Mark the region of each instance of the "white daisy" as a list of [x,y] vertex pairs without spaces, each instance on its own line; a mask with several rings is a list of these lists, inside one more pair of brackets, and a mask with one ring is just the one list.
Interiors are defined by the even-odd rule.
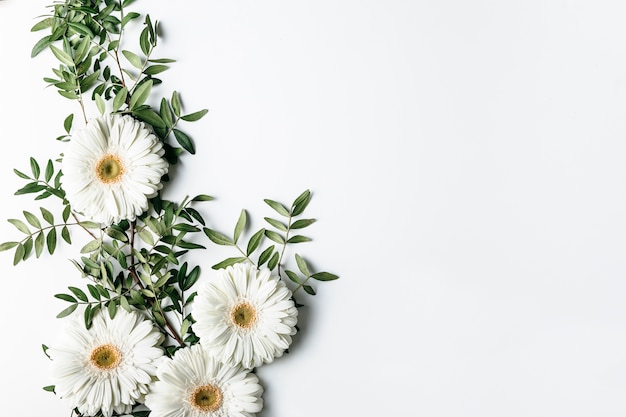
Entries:
[[159,366],[157,373],[158,380],[152,385],[150,393],[145,397],[145,405],[151,410],[150,417],[251,417],[263,408],[262,394],[263,390],[256,375],[241,367],[231,367],[215,360],[199,343],[190,347],[178,350],[172,359],[164,362]]
[[128,115],[113,114],[92,119],[84,129],[74,134],[63,157],[62,169],[63,173],[62,184],[72,208],[91,220],[109,225],[125,219],[132,221],[148,208],[148,199],[155,196],[162,186],[161,177],[168,171],[168,165],[163,157],[164,151],[162,142],[141,122]]
[[52,377],[57,395],[69,403],[72,408],[78,408],[81,414],[93,416],[100,410],[104,416],[109,417],[114,413],[129,413],[133,404],[142,401],[156,372],[159,361],[163,356],[163,351],[159,346],[163,339],[162,334],[153,326],[152,322],[144,319],[136,312],[128,312],[120,308],[113,319],[106,313],[101,312],[94,317],[92,327],[87,330],[79,314],[70,320],[67,331],[60,339],[59,343],[47,351],[52,360]]
[[240,364],[247,368],[253,368],[281,356],[291,343],[296,330],[298,312],[292,299],[292,294],[281,279],[272,275],[267,268],[259,270],[249,263],[240,263],[220,270],[203,285],[199,287],[192,314],[196,322],[193,327],[202,344],[220,361],[233,365]]

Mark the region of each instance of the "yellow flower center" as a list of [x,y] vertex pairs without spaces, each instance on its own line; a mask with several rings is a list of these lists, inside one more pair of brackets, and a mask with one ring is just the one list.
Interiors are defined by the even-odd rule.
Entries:
[[124,166],[118,155],[108,154],[103,157],[98,163],[96,167],[96,173],[100,181],[104,183],[114,183],[120,180],[123,175],[125,171]]
[[236,306],[231,312],[231,319],[233,323],[241,328],[246,329],[252,327],[256,320],[257,316],[256,311],[253,306],[246,302],[242,302]]
[[212,412],[218,410],[222,406],[223,400],[222,390],[213,385],[209,384],[196,388],[189,398],[189,400],[192,406],[197,409],[204,412]]
[[101,370],[110,370],[116,368],[120,364],[121,360],[121,353],[118,348],[110,344],[106,344],[97,347],[91,352],[90,359],[91,364],[95,367]]

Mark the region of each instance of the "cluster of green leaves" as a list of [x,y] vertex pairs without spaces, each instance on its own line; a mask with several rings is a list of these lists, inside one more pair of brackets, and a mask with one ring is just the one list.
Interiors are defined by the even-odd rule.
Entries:
[[[178,92],[174,91],[170,98],[163,97],[156,101],[154,109],[149,101],[154,86],[163,82],[155,76],[166,71],[175,60],[168,58],[154,58],[153,54],[158,42],[158,21],[153,22],[149,15],[144,16],[143,28],[139,37],[139,52],[124,48],[123,35],[127,26],[142,16],[136,12],[129,12],[125,9],[133,0],[118,1],[114,0],[67,0],[52,6],[52,14],[39,21],[32,27],[31,31],[50,30],[50,34],[40,39],[31,51],[33,57],[48,48],[59,62],[59,67],[52,69],[54,76],[43,78],[65,98],[79,101],[84,114],[85,94],[91,90],[91,97],[101,114],[111,111],[130,114],[152,126],[156,134],[164,141],[166,157],[171,164],[175,164],[183,150],[195,154],[195,146],[189,135],[178,127],[180,121],[192,122],[199,120],[207,113],[206,109],[184,114]],[[73,121],[73,113],[65,119],[64,125],[67,135],[60,136],[59,140],[67,140]],[[174,138],[175,144],[171,144],[170,138]],[[122,63],[129,63],[129,68]]]
[[65,199],[65,193],[61,187],[61,181],[62,171],[56,170],[52,160],[47,161],[44,171],[41,170],[40,165],[34,158],[30,158],[30,167],[32,175],[28,175],[22,171],[14,169],[15,175],[29,182],[24,186],[16,191],[15,195],[35,194],[34,200],[42,200],[52,196],[60,198],[65,205],[61,215],[62,221],[57,223],[54,215],[49,209],[39,206],[40,216],[26,210],[22,212],[24,220],[20,219],[7,219],[11,224],[25,236],[20,241],[11,241],[0,243],[0,252],[15,248],[14,257],[14,265],[29,258],[33,252],[38,259],[46,248],[49,254],[53,254],[56,249],[59,234],[65,242],[71,243],[71,238],[68,226],[77,225],[84,227],[89,226],[89,222],[82,223],[76,222],[68,223],[71,214],[71,210]]
[[216,270],[241,262],[250,262],[258,268],[266,267],[272,270],[276,270],[279,277],[283,278],[283,269],[286,276],[296,285],[293,289],[294,294],[301,288],[310,295],[316,295],[316,290],[308,283],[311,279],[319,281],[330,281],[338,279],[337,275],[324,271],[314,272],[305,259],[298,253],[293,253],[297,272],[292,269],[285,269],[285,259],[287,252],[287,248],[293,245],[311,241],[311,238],[301,234],[301,230],[313,224],[317,219],[302,217],[304,211],[310,203],[312,193],[307,189],[297,197],[289,207],[277,201],[269,199],[264,200],[267,205],[272,208],[279,217],[264,217],[264,221],[268,224],[268,228],[262,228],[251,234],[243,248],[239,242],[248,225],[248,215],[245,209],[241,211],[233,232],[232,237],[216,230],[204,226],[203,231],[211,241],[218,245],[233,247],[239,252],[239,256],[229,257],[211,267]]
[[[192,321],[186,309],[196,295],[189,292],[199,277],[200,266],[190,267],[187,262],[181,264],[181,260],[190,250],[207,249],[202,245],[194,242],[189,238],[200,231],[205,222],[201,214],[195,208],[191,207],[192,203],[213,200],[209,195],[199,195],[191,199],[186,199],[180,204],[160,199],[152,205],[159,207],[151,213],[145,213],[135,222],[124,221],[98,230],[81,249],[81,259],[72,261],[83,277],[91,280],[94,284],[88,284],[88,292],[93,298],[89,300],[86,293],[73,287],[69,288],[71,293],[59,294],[55,297],[72,303],[58,315],[63,317],[73,312],[81,304],[85,305],[85,324],[89,328],[94,314],[104,307],[113,318],[119,306],[129,311],[132,307],[149,312],[154,322],[161,327],[162,331],[180,344],[196,341],[190,329]],[[171,311],[183,318],[179,327],[175,329],[167,322],[167,315]]]

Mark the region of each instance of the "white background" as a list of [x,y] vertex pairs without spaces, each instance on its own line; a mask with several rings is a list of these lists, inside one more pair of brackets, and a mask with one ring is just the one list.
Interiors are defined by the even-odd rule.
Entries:
[[[314,192],[308,215],[319,220],[308,230],[314,241],[298,249],[317,268],[340,274],[340,281],[319,284],[317,297],[304,297],[301,327],[290,354],[258,370],[266,390],[263,417],[372,416],[476,417],[609,417],[626,415],[626,160],[626,3],[622,1],[527,0],[523,1],[408,0],[192,1],[141,0],[133,7],[161,21],[163,36],[157,54],[178,60],[162,77],[161,95],[179,91],[188,111],[209,108],[208,117],[186,128],[195,140],[199,153],[182,161],[170,197],[206,193],[218,199],[202,207],[212,227],[230,233],[241,208],[247,208],[257,229],[271,212],[261,200],[271,198],[288,203],[307,187]],[[79,109],[41,81],[56,63],[48,52],[32,60],[29,51],[42,34],[28,32],[50,1],[0,1],[0,80],[1,84],[0,219],[19,218],[23,209],[39,210],[32,198],[12,196],[24,182],[11,173],[13,168],[27,170],[30,155],[44,161],[64,151],[56,140],[66,115]],[[57,255],[12,266],[12,252],[0,254],[2,325],[0,352],[0,414],[13,417],[70,415],[64,404],[40,387],[50,384],[48,363],[39,346],[52,343],[63,322],[53,317],[66,305],[52,295],[82,282],[68,259],[77,257],[78,246],[62,247]],[[199,260],[206,275],[221,254],[213,244]],[[0,242],[21,237],[4,219],[0,224]],[[139,51],[135,39],[126,48]]]

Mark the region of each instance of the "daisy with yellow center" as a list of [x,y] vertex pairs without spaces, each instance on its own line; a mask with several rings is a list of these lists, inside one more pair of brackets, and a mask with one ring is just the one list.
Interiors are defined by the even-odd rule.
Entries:
[[69,409],[77,408],[82,415],[94,416],[100,411],[104,417],[111,417],[113,413],[122,414],[129,413],[133,405],[143,400],[156,373],[157,366],[163,355],[163,351],[160,347],[163,337],[150,321],[146,320],[136,312],[130,312],[120,309],[112,320],[107,313],[99,313],[94,319],[90,329],[85,328],[83,320],[77,316],[69,322],[67,331],[56,345],[47,351],[52,360],[52,375],[57,395],[69,403]]
[[262,394],[263,390],[256,375],[239,366],[231,367],[217,361],[200,345],[196,345],[178,350],[172,359],[164,361],[159,367],[157,373],[158,380],[152,385],[150,393],[145,397],[145,405],[151,410],[150,417],[252,417],[263,408]]
[[204,346],[219,360],[232,366],[241,365],[247,368],[253,368],[281,356],[292,342],[292,337],[296,332],[297,310],[293,301],[291,292],[279,278],[271,275],[270,271],[265,268],[260,270],[248,263],[240,263],[220,270],[203,285],[199,287],[192,314],[195,320],[194,331]]
[[148,208],[148,199],[155,196],[162,186],[161,177],[168,172],[168,165],[163,157],[164,153],[163,144],[145,124],[128,115],[111,114],[90,121],[84,129],[73,134],[63,157],[63,170],[62,186],[73,210],[84,215],[88,219],[108,225],[124,220],[133,220]]

